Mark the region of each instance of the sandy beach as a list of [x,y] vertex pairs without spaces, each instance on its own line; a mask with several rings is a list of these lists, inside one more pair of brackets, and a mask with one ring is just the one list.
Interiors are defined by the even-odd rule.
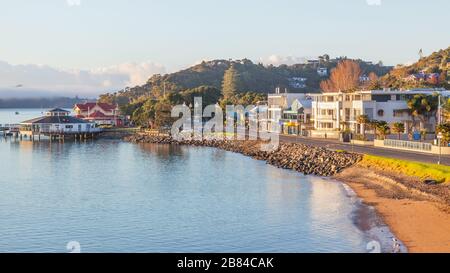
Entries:
[[335,176],[335,178],[349,185],[366,204],[374,207],[385,223],[389,226],[391,230],[406,246],[411,253],[450,253],[450,208],[448,200],[448,193],[449,189],[448,185],[440,185],[428,186],[419,181],[414,178],[368,168],[359,166],[355,166],[345,170],[341,173]]

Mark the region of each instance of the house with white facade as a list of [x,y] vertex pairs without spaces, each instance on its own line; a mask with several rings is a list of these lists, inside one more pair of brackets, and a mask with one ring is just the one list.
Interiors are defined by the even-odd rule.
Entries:
[[311,98],[307,97],[303,99],[295,99],[289,108],[282,111],[282,117],[280,121],[281,131],[284,134],[298,135],[302,135],[307,136],[309,131],[312,129],[311,117],[312,113],[312,102]]
[[[371,91],[359,91],[352,93],[325,93],[313,95],[312,110],[312,118],[315,128],[312,132],[312,137],[339,138],[340,131],[345,130],[349,130],[357,134],[362,133],[362,125],[358,124],[357,120],[360,115],[366,115],[372,120],[386,121],[390,126],[392,123],[399,122],[405,124],[406,129],[405,133],[418,130],[413,123],[413,118],[406,102],[415,95],[422,94],[431,95],[437,92],[444,96],[449,96],[448,91],[424,90],[409,90],[405,91],[395,90],[373,90]],[[429,132],[433,132],[437,120],[432,119],[429,123],[425,125]]]
[[[298,111],[303,107],[308,105],[309,96],[304,93],[280,93],[278,88],[276,94],[269,94],[268,96],[267,123],[268,131],[273,132],[282,132],[282,128],[286,121],[284,120],[290,120],[291,116],[287,116],[283,117],[284,111],[292,111],[288,114],[294,114],[297,118],[299,114]],[[294,104],[294,113],[292,113]]]

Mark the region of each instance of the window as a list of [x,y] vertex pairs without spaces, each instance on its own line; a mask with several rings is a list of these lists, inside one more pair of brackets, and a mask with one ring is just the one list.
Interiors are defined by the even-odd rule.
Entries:
[[401,110],[395,110],[393,111],[393,115],[394,117],[398,117],[409,116],[409,110],[405,109]]
[[384,109],[383,111],[382,109],[378,111],[378,116],[383,117],[384,115]]
[[375,100],[377,102],[389,102],[387,101],[391,100],[391,95],[375,95],[373,96],[373,100]]
[[324,129],[333,129],[333,123],[321,123],[321,128]]
[[362,97],[363,100],[366,101],[371,101],[372,99],[372,95],[368,94],[364,94]]
[[73,125],[66,125],[65,128],[68,129],[72,129],[73,127]]
[[365,108],[364,110],[364,114],[367,115],[370,120],[374,119],[373,118],[374,109],[372,108]]

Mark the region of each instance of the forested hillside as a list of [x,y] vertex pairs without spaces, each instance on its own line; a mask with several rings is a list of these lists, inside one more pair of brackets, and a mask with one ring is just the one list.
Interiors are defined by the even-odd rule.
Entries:
[[[156,98],[162,97],[166,93],[177,93],[202,86],[211,86],[222,91],[225,72],[233,67],[235,75],[237,92],[240,93],[252,92],[257,93],[269,93],[274,91],[276,87],[288,88],[289,92],[318,92],[320,89],[320,82],[328,77],[330,71],[337,66],[337,64],[346,57],[331,59],[327,54],[318,58],[317,62],[301,64],[273,66],[273,65],[266,66],[260,63],[256,64],[249,60],[217,60],[205,62],[174,73],[163,75],[155,75],[150,78],[147,83],[143,85],[125,89],[117,92],[103,95],[99,98],[103,101],[114,102],[122,104],[138,99],[142,96]],[[383,66],[382,63],[374,64],[360,60],[355,60],[360,66],[363,73],[366,74],[373,72],[379,76],[383,76],[391,70],[391,67]],[[304,86],[292,86],[292,78],[301,78],[304,82]],[[329,72],[325,75],[319,75],[318,68],[324,68]]]
[[381,79],[384,86],[389,88],[400,89],[418,88],[437,87],[450,88],[449,79],[450,79],[449,74],[450,69],[449,65],[450,59],[450,47],[433,53],[429,56],[420,58],[417,62],[411,65],[403,66],[398,66]]

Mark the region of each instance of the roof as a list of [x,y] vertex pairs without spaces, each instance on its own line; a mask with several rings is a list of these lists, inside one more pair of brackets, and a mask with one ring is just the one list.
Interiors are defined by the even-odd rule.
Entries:
[[312,100],[310,99],[305,99],[301,100],[297,99],[291,104],[290,110],[293,112],[298,112],[302,107],[304,110],[305,111],[309,109],[312,109]]
[[344,95],[361,94],[384,95],[406,95],[411,94],[409,95],[420,94],[428,94],[439,93],[445,96],[450,92],[449,90],[433,89],[411,89],[409,90],[363,90],[349,93],[337,92],[328,92],[313,94],[309,94],[309,96],[313,97],[317,97],[325,95],[328,96]]
[[58,112],[69,113],[71,112],[60,108],[53,108],[53,109],[46,111],[52,113]]
[[112,115],[106,115],[99,111],[95,111],[95,112],[86,117],[84,117],[84,119],[101,120],[112,120],[116,119],[116,117]]
[[256,106],[248,112],[255,113],[263,113],[267,112],[268,108],[268,106],[264,105],[260,105]]
[[41,117],[21,122],[21,124],[76,124],[89,123],[81,119],[70,116],[44,116],[46,117]]
[[107,103],[101,103],[92,102],[88,103],[80,104],[75,104],[74,108],[78,108],[83,111],[87,111],[94,108],[96,106],[100,107],[101,108],[105,111],[111,111],[116,109],[117,107],[116,105]]
[[310,99],[305,99],[301,100],[297,100],[301,105],[304,108],[311,108],[312,106],[312,100]]
[[99,111],[95,111],[95,112],[89,115],[88,117],[91,118],[101,118],[108,117],[108,116]]

